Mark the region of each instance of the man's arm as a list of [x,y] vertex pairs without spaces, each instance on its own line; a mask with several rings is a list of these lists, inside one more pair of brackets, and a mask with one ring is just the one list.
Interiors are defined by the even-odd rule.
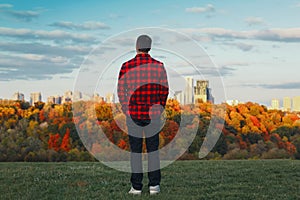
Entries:
[[126,73],[124,68],[125,68],[123,64],[119,73],[117,89],[118,96],[120,104],[121,104],[123,113],[126,114],[128,110],[128,106],[127,91],[127,86],[126,81],[124,75]]
[[167,74],[163,64],[162,63],[162,67],[160,80],[160,92],[159,90],[160,96],[161,104],[164,108],[165,107],[167,99],[169,92],[169,88]]

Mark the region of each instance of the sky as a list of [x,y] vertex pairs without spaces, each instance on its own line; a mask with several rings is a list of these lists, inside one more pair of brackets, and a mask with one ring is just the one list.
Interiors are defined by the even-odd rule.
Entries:
[[[300,36],[300,0],[269,0],[237,1],[233,0],[223,1],[157,1],[101,1],[97,0],[75,1],[68,0],[62,1],[31,0],[25,1],[0,0],[0,98],[11,98],[14,93],[18,91],[25,94],[25,99],[29,100],[31,92],[41,92],[44,100],[51,95],[62,95],[65,91],[74,89],[74,85],[84,62],[88,59],[92,51],[109,38],[114,37],[118,39],[118,34],[139,28],[154,27],[169,29],[186,35],[202,47],[220,73],[218,79],[222,80],[225,96],[219,95],[220,91],[214,87],[214,73],[210,73],[200,67],[212,88],[212,92],[218,102],[235,99],[244,102],[251,101],[266,105],[270,105],[272,99],[276,98],[282,100],[286,96],[300,96],[300,83],[299,76],[300,58],[299,54]],[[172,56],[160,56],[158,52],[153,52],[153,56],[168,63]],[[129,50],[134,48],[135,37],[131,40],[122,40]],[[198,53],[198,49],[188,48],[187,53]],[[180,63],[169,67],[176,70]],[[103,87],[103,92],[109,89],[114,90],[114,88]],[[173,44],[182,42],[179,37]],[[134,51],[128,57],[134,57]],[[115,48],[111,48],[112,55]],[[114,67],[119,70],[119,65]]]

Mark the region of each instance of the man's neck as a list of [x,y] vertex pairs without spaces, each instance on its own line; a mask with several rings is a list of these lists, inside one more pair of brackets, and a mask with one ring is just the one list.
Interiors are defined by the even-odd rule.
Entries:
[[149,54],[145,52],[142,52],[138,51],[137,54]]

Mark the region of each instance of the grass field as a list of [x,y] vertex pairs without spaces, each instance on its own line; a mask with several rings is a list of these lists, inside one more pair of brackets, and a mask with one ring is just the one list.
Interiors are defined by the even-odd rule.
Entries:
[[[0,163],[0,199],[107,199],[282,199],[300,199],[300,161],[290,160],[247,160],[243,161],[177,161],[162,170],[162,182],[161,184],[162,192],[155,196],[150,196],[146,187],[144,187],[142,197],[134,197],[126,193],[130,188],[129,180],[130,174],[114,170],[107,167],[100,163],[77,162],[59,163]],[[147,175],[145,175],[144,181],[144,185],[147,186]]]

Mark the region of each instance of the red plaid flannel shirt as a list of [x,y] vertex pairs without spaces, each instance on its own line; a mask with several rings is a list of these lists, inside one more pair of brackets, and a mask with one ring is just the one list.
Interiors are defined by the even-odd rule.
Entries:
[[158,104],[165,107],[166,102],[169,91],[167,76],[165,68],[163,63],[152,58],[149,54],[145,53],[140,53],[142,54],[137,54],[134,58],[122,64],[118,80],[118,94],[119,100],[122,106],[122,111],[128,116],[130,115],[132,119],[145,120],[149,120],[151,115],[152,119],[160,116],[163,109],[155,109],[155,107],[151,108],[154,104]]

